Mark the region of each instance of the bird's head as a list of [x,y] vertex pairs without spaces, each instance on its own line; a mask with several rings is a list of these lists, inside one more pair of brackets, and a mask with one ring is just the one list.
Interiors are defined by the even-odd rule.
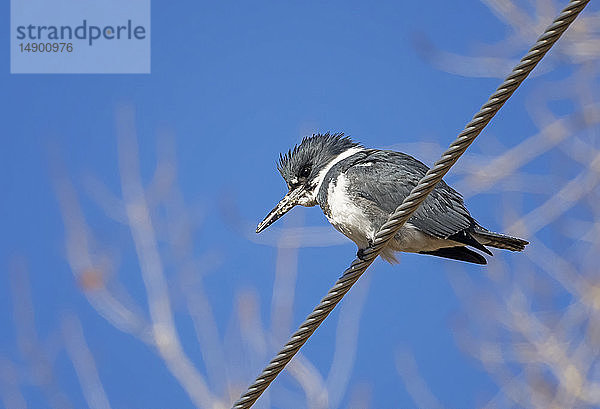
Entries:
[[315,134],[310,137],[305,137],[300,144],[291,149],[286,154],[281,154],[277,166],[278,170],[286,182],[289,190],[285,196],[257,227],[256,232],[259,233],[265,229],[298,204],[308,207],[317,205],[317,195],[322,182],[328,170],[341,155],[360,146],[342,133],[327,134]]

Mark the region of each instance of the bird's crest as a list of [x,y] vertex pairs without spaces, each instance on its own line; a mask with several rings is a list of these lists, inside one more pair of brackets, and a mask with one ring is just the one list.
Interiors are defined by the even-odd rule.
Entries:
[[304,137],[300,144],[289,150],[284,154],[280,154],[277,168],[282,176],[286,181],[291,179],[300,169],[308,163],[314,163],[318,165],[322,162],[326,164],[329,158],[333,158],[351,148],[361,146],[343,133],[332,133],[328,132],[323,134],[318,133],[308,137]]

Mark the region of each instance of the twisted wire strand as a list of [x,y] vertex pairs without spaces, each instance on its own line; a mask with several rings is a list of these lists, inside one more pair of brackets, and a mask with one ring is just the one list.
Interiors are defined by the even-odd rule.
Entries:
[[552,46],[556,42],[587,4],[590,0],[572,0],[538,39],[536,43],[514,68],[511,73],[491,96],[441,157],[419,182],[379,230],[371,247],[364,251],[362,258],[356,258],[351,265],[338,280],[277,355],[271,361],[255,381],[234,405],[232,409],[246,409],[251,407],[258,398],[324,320],[362,274],[372,263],[386,245],[410,217],[489,122]]

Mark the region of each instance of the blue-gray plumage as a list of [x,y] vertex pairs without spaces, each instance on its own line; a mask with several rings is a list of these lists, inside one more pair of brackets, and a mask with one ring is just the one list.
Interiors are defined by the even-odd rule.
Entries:
[[[359,249],[358,255],[372,243],[376,233],[428,170],[426,165],[404,153],[365,148],[340,134],[326,133],[304,138],[301,144],[279,157],[278,169],[288,186],[289,192],[256,228],[258,234],[296,205],[311,206],[319,205],[333,226],[356,243]],[[485,245],[519,252],[529,243],[524,240],[489,231],[478,224],[465,207],[461,195],[442,181],[434,189],[383,251],[381,256],[389,262],[396,262],[394,253],[400,251],[427,254],[486,265],[486,258],[465,246],[470,246],[492,255]]]

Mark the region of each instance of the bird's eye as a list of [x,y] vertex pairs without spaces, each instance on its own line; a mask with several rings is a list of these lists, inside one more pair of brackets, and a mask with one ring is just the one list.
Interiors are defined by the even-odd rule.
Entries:
[[307,165],[303,167],[302,167],[300,171],[299,176],[305,178],[309,176],[311,172],[311,166]]

